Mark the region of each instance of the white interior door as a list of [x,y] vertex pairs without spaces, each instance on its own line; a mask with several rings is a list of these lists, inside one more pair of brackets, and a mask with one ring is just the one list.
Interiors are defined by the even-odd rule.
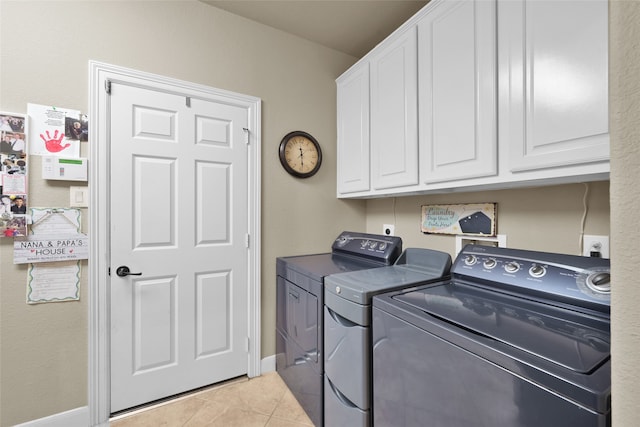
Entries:
[[[109,127],[110,135],[110,321],[111,413],[247,373],[248,361],[248,215],[249,210],[247,129],[249,113],[246,108],[149,88],[113,83],[110,92]],[[115,271],[123,265],[137,275],[119,276]]]

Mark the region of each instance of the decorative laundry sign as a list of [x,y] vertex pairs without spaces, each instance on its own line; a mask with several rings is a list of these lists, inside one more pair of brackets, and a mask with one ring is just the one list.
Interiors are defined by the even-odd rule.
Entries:
[[32,263],[62,261],[80,260],[89,258],[89,245],[88,236],[81,234],[75,234],[71,235],[57,235],[48,237],[40,235],[31,235],[23,239],[16,238],[14,241],[14,264]]
[[497,203],[484,203],[482,204],[430,205],[422,206],[422,214],[421,229],[422,233],[443,234],[487,236],[495,236],[496,232],[496,219]]

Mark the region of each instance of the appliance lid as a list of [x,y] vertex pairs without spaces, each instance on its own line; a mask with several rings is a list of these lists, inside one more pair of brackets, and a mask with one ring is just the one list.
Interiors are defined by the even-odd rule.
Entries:
[[405,265],[393,265],[373,269],[362,270],[328,276],[325,280],[325,292],[330,292],[340,297],[359,304],[370,304],[373,296],[381,293],[441,280],[448,274],[448,270],[432,270],[415,268]]
[[364,269],[368,269],[383,266],[379,263],[368,259],[342,256],[328,253],[322,254],[306,255],[277,258],[277,262],[279,270],[283,268],[294,271],[305,276],[307,276],[316,281],[322,282],[325,276],[332,274],[348,272]]
[[475,334],[479,334],[549,361],[578,373],[587,374],[592,372],[609,359],[610,351],[610,325],[608,321],[585,315],[578,312],[520,298],[453,281],[404,292],[393,296],[394,301],[408,305]]

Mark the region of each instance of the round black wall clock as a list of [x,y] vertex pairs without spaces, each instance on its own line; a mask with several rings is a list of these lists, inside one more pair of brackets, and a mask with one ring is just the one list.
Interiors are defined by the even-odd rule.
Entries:
[[300,131],[294,131],[287,134],[282,140],[279,147],[279,156],[281,164],[288,173],[299,178],[307,178],[313,176],[320,168],[322,161],[322,154],[320,146],[315,138],[306,132]]

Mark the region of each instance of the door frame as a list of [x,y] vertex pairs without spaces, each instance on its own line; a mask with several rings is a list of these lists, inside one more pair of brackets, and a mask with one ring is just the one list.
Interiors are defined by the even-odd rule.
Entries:
[[261,143],[261,98],[249,96],[162,76],[89,60],[89,113],[90,121],[89,213],[90,258],[89,267],[88,302],[88,387],[89,426],[108,425],[110,414],[110,325],[109,259],[110,249],[109,179],[110,160],[108,116],[109,108],[107,82],[114,82],[143,87],[150,87],[194,97],[213,99],[220,102],[248,108],[248,173],[249,235],[247,241],[249,246],[248,267],[248,377],[261,375],[261,347],[260,276],[261,244],[260,235]]

